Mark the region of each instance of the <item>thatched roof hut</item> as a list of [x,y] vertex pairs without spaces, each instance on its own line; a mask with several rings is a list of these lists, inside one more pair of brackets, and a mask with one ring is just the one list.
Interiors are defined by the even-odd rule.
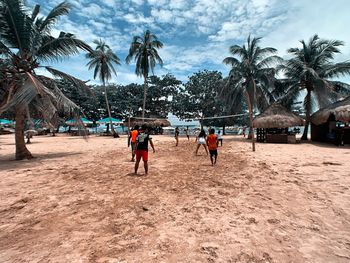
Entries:
[[289,111],[284,107],[277,103],[273,103],[275,104],[270,105],[266,110],[255,118],[253,122],[254,128],[284,128],[296,126],[303,126],[305,121],[300,117]]
[[[171,126],[171,124],[168,120],[164,119],[145,119],[144,123],[150,127],[152,128],[157,127],[166,127]],[[141,125],[143,124],[141,119],[138,119],[130,118],[130,126],[132,127],[136,125],[142,126]],[[128,126],[128,121],[125,121],[124,124],[124,126]]]
[[336,121],[346,122],[350,122],[350,96],[344,99],[345,100],[338,101],[326,107],[321,109],[314,113],[311,117],[311,122],[316,125],[320,125],[321,124],[326,123],[331,115],[334,115]]

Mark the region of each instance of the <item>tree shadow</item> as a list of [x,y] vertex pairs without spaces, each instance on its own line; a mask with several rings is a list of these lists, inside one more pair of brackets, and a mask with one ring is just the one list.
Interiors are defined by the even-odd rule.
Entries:
[[8,154],[0,157],[0,170],[3,171],[21,169],[25,168],[29,168],[40,165],[41,161],[71,156],[80,155],[84,153],[82,152],[59,152],[57,153],[36,154],[33,159],[25,160],[21,160],[19,161],[14,159],[14,154]]

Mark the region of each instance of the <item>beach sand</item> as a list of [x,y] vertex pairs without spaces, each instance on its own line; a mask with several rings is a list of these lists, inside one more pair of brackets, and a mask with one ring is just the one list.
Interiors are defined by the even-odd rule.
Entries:
[[29,148],[37,158],[29,161],[13,161],[14,153],[14,135],[7,135],[0,138],[0,262],[259,262],[350,262],[350,148],[321,144],[257,144],[257,151],[253,154],[250,142],[237,136],[224,136],[224,147],[219,147],[219,157],[217,166],[211,167],[209,159],[201,148],[199,156],[194,156],[195,147],[194,138],[189,142],[181,136],[179,147],[175,147],[175,138],[167,136],[154,136],[156,154],[150,153],[150,173],[144,177],[142,164],[139,176],[132,175],[133,167],[125,138],[91,137],[86,141],[80,138],[61,135],[56,137],[34,137]]

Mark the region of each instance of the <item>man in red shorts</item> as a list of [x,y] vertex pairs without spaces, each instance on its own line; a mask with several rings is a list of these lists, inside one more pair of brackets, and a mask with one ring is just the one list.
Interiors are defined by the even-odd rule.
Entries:
[[149,135],[147,125],[143,124],[139,133],[136,139],[137,143],[135,154],[136,154],[135,173],[136,175],[138,170],[138,169],[141,158],[143,159],[145,172],[146,176],[148,173],[148,141],[153,149],[153,153],[155,153],[155,149],[153,144],[152,139]]

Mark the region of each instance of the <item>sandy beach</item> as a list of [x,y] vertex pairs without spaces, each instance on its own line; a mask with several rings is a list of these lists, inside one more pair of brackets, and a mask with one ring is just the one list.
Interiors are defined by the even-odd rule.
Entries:
[[55,137],[35,137],[28,147],[37,158],[27,161],[14,161],[14,135],[7,135],[0,138],[0,262],[247,262],[350,262],[350,147],[336,147],[331,145],[307,143],[301,144],[257,144],[257,151],[252,154],[250,142],[237,136],[224,136],[224,146],[219,148],[218,166],[212,167],[202,148],[198,157],[194,155],[195,147],[194,138],[189,142],[181,136],[179,147],[175,147],[175,139],[169,136],[154,136],[156,154],[150,153],[150,174],[144,177],[142,165],[139,176],[132,175],[133,165],[125,137],[114,139],[107,137],[91,137],[86,141],[80,138],[62,135]]

